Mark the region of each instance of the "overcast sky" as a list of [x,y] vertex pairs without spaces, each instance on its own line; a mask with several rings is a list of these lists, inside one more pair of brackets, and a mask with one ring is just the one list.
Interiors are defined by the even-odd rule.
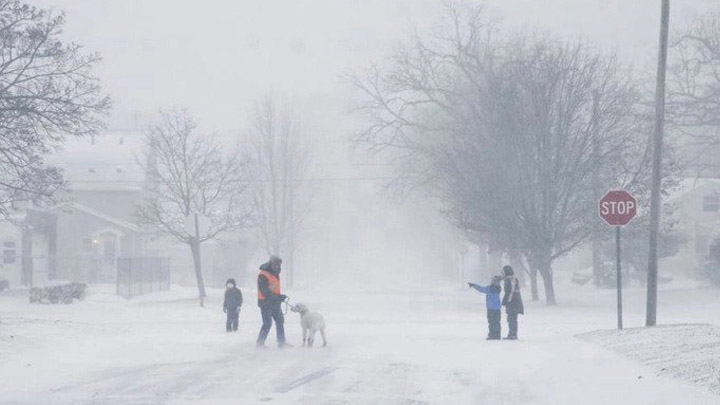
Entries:
[[[243,126],[251,102],[269,90],[284,95],[316,113],[308,120],[343,121],[343,109],[336,104],[345,102],[348,89],[340,78],[343,74],[387,54],[394,44],[407,34],[411,25],[425,26],[437,12],[441,1],[421,0],[212,0],[201,1],[159,0],[37,0],[35,4],[48,5],[67,11],[67,35],[91,50],[99,51],[105,57],[101,72],[104,87],[114,99],[116,110],[113,127],[131,125],[130,111],[151,112],[162,106],[187,106],[208,127],[223,132],[236,130]],[[616,49],[623,57],[646,63],[654,57],[657,37],[660,0],[486,0],[488,9],[512,27],[538,27],[572,37],[584,37],[603,46]],[[673,23],[711,8],[716,0],[673,1]]]

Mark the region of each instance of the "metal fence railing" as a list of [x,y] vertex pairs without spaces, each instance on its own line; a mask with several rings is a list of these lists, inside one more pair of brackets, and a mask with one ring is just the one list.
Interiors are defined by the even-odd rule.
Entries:
[[122,257],[117,259],[117,275],[116,279],[117,289],[117,294],[126,298],[130,298],[154,292],[168,290],[170,286],[170,262],[169,258],[163,257]]

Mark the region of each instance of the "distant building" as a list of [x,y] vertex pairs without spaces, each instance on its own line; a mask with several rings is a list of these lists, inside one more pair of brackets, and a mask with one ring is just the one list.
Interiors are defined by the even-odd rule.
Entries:
[[60,198],[67,201],[50,210],[56,218],[57,246],[55,278],[87,281],[113,281],[115,276],[117,258],[121,256],[139,257],[149,254],[145,249],[148,237],[143,236],[135,219],[135,208],[142,201],[145,176],[137,160],[142,155],[143,137],[138,133],[111,132],[92,138],[70,139],[63,150],[51,159],[50,163],[62,168],[69,183],[68,193]]
[[[0,222],[0,241],[4,249],[0,261],[0,279],[7,279],[12,286],[42,284],[54,279],[90,282],[112,282],[116,279],[118,258],[166,257],[170,260],[174,282],[195,282],[189,248],[167,239],[158,239],[142,231],[141,225],[137,223],[136,210],[147,192],[146,177],[138,160],[143,155],[144,137],[139,132],[109,132],[93,138],[69,139],[62,150],[48,159],[48,163],[61,168],[68,182],[68,191],[59,197],[58,206],[43,210],[28,208],[19,209],[13,220]],[[239,248],[227,241],[203,245],[203,265],[207,284],[224,284],[225,278],[236,274],[231,266],[241,263]]]
[[707,258],[711,241],[716,238],[720,237],[720,178],[687,178],[682,181],[679,189],[667,198],[666,202],[675,206],[675,217],[679,220],[675,229],[688,239],[675,257],[679,265],[688,267],[684,271],[693,271]]
[[0,243],[2,243],[2,255],[0,261],[0,280],[7,280],[11,286],[22,285],[32,285],[34,279],[45,280],[52,277],[55,268],[53,259],[56,248],[55,220],[53,216],[43,211],[30,208],[18,209],[9,220],[0,221]]

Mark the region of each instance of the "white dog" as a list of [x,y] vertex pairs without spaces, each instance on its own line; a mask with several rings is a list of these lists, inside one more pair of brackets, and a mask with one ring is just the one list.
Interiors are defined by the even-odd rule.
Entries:
[[327,341],[325,331],[325,322],[323,316],[317,312],[310,311],[306,304],[298,303],[291,308],[291,311],[299,313],[301,317],[301,324],[303,332],[303,346],[313,347],[315,333],[319,331],[323,340],[323,346],[327,346]]

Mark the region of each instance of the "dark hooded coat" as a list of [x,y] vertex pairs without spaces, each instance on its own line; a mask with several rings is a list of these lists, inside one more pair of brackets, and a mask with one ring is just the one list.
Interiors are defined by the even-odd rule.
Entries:
[[226,289],[223,304],[223,308],[228,311],[237,311],[242,306],[243,302],[243,298],[241,290],[236,287],[234,279],[229,279],[226,284],[231,284],[234,286],[230,289]]
[[515,277],[511,275],[504,278],[504,294],[502,304],[506,308],[506,312],[510,314],[524,314],[524,306],[520,289],[519,280]]

